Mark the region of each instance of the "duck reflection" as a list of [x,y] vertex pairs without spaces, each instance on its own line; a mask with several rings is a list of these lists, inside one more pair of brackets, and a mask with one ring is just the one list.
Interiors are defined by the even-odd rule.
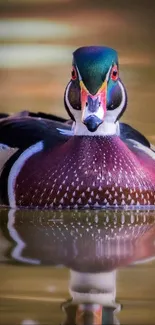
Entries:
[[155,252],[154,242],[155,234],[155,212],[135,210],[129,211],[118,210],[90,211],[62,211],[10,210],[1,210],[0,217],[3,233],[15,243],[10,253],[12,258],[16,261],[33,264],[40,264],[56,266],[62,264],[70,269],[70,274],[69,291],[72,298],[61,305],[66,314],[66,319],[62,323],[63,325],[106,324],[120,324],[116,316],[120,309],[120,304],[116,302],[116,269],[136,263],[144,262],[149,259],[154,258]]

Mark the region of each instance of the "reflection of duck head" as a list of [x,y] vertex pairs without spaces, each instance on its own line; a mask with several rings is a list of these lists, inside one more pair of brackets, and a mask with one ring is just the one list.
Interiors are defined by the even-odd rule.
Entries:
[[66,313],[67,317],[63,325],[68,325],[76,323],[76,325],[93,324],[119,324],[118,320],[116,319],[115,315],[120,309],[120,305],[115,302],[116,294],[116,272],[115,270],[108,272],[93,273],[89,272],[79,272],[71,270],[70,275],[70,293],[73,298],[69,301],[65,302],[62,306]]
[[[43,264],[58,265],[62,264],[70,269],[70,280],[69,289],[72,299],[63,304],[67,317],[64,324],[69,325],[75,323],[79,325],[86,324],[118,324],[115,314],[119,308],[115,300],[116,296],[116,268],[128,265],[138,261],[143,261],[154,256],[154,251],[155,217],[154,212],[148,211],[127,211],[119,210],[89,211],[73,211],[69,213],[66,211],[42,211],[28,210],[16,211],[10,210],[8,218],[7,226],[9,234],[16,244],[11,253],[13,258],[19,261],[36,264]],[[7,215],[7,211],[3,211]]]
[[69,325],[73,324],[80,325],[88,324],[93,325],[104,325],[104,324],[108,325],[117,324],[115,325],[120,324],[115,315],[116,312],[118,312],[118,308],[112,307],[104,307],[103,305],[97,304],[87,304],[89,303],[81,304],[73,304],[72,301],[69,301],[63,304],[63,311],[64,309],[67,317],[63,323],[63,325]]

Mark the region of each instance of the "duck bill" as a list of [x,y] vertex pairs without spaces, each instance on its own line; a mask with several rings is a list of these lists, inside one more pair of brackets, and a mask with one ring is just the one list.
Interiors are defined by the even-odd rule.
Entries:
[[90,94],[89,92],[82,81],[80,82],[81,92],[81,99],[82,117],[82,121],[90,132],[95,132],[99,126],[99,125],[103,123],[104,117],[106,112],[107,96],[107,81],[104,81],[104,82],[101,87],[95,95]]

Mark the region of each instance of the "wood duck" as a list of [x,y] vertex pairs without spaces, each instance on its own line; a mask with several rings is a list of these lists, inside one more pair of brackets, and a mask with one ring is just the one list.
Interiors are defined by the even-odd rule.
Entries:
[[73,60],[71,78],[65,90],[64,100],[66,109],[73,122],[71,126],[63,122],[32,117],[19,117],[3,119],[0,124],[0,142],[7,145],[18,149],[4,165],[0,180],[1,196],[2,203],[13,207],[37,207],[57,209],[70,208],[92,208],[113,207],[154,206],[155,202],[155,153],[147,139],[132,127],[119,121],[127,106],[127,94],[124,86],[119,76],[118,58],[116,50],[107,47],[91,46],[77,49],[73,54]]

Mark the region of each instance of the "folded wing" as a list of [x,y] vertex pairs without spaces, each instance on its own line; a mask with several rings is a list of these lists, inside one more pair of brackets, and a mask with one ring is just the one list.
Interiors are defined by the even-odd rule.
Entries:
[[[56,145],[63,142],[67,141],[69,137],[69,132],[66,132],[71,130],[71,126],[67,124],[57,121],[34,118],[27,116],[22,117],[10,117],[0,120],[0,142],[10,147],[24,149],[39,141],[43,140],[45,145],[50,146]],[[64,134],[59,132],[58,128],[65,130]]]

